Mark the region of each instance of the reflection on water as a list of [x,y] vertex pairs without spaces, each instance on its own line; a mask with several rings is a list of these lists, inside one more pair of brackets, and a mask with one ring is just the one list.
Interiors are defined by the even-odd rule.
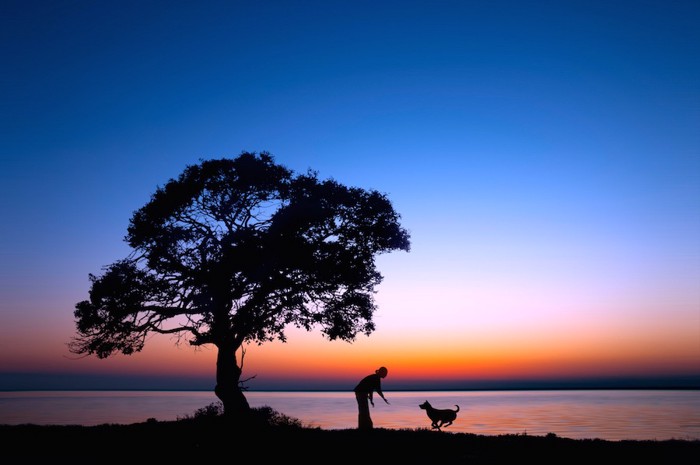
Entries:
[[72,424],[89,426],[108,423],[115,424],[127,424],[146,421],[149,417],[161,420],[172,420],[191,414],[196,410],[217,400],[213,392],[185,391],[15,391],[11,392],[0,392],[0,424],[17,424],[30,423],[46,425],[55,424],[59,425]]
[[[428,399],[435,408],[454,408],[455,403],[461,407],[457,420],[443,431],[460,432],[490,435],[513,434],[545,435],[551,432],[560,436],[578,439],[597,438],[614,440],[631,439],[700,439],[700,391],[553,391],[391,392],[387,393],[391,406],[378,401],[371,414],[376,428],[430,428],[430,422],[424,410],[419,409],[418,404]],[[306,424],[331,429],[354,428],[356,423],[356,404],[353,396],[343,393],[279,393],[274,398],[262,393],[249,393],[251,406],[268,405],[291,416],[302,419]]]
[[[639,440],[691,439],[700,440],[700,391],[614,390],[592,390],[588,391],[486,391],[386,392],[390,405],[377,401],[371,413],[376,428],[430,428],[430,420],[418,404],[428,399],[435,408],[454,408],[455,403],[461,407],[457,420],[443,431],[490,435],[509,434],[545,435],[549,433],[576,439],[597,438],[612,440],[634,439]],[[172,420],[193,414],[196,410],[218,400],[211,392],[171,391],[28,391],[24,392],[0,392],[0,423],[71,424],[93,425],[107,423],[125,424],[145,421],[149,418]],[[355,428],[357,419],[357,406],[352,392],[257,392],[247,391],[246,396],[253,407],[268,406],[288,416],[300,419],[305,425],[331,429]]]

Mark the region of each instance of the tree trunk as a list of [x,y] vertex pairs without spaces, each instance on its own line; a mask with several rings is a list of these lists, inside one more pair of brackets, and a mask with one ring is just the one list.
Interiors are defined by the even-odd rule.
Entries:
[[239,383],[242,372],[241,368],[237,365],[236,348],[233,344],[225,344],[223,345],[217,345],[218,352],[216,366],[216,381],[215,394],[222,402],[224,409],[224,416],[229,419],[237,421],[247,419],[251,409]]

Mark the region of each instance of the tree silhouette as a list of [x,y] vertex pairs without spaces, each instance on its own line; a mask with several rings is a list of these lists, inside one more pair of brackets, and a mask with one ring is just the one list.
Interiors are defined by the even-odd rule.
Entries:
[[103,268],[101,276],[90,275],[89,299],[75,304],[76,336],[67,344],[73,353],[105,358],[117,352],[128,354],[140,351],[150,333],[178,335],[194,346],[213,344],[217,349],[215,393],[224,406],[224,415],[233,419],[250,411],[241,383],[244,343],[261,343],[278,339],[286,342],[285,328],[291,325],[308,330],[318,327],[327,339],[353,341],[359,332],[368,335],[376,329],[372,319],[375,310],[374,293],[383,276],[375,268],[375,255],[396,250],[410,251],[409,233],[399,225],[399,216],[383,193],[344,186],[333,180],[319,180],[314,170],[299,175],[276,163],[271,154],[242,152],[238,157],[204,161],[186,167],[179,177],[156,189],[149,202],[132,215],[125,240],[133,250],[128,257]]

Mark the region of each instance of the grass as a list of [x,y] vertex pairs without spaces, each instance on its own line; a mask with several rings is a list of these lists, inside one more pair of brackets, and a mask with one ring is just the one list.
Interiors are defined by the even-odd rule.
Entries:
[[462,433],[447,433],[424,428],[415,429],[331,430],[305,426],[298,420],[275,411],[268,407],[255,408],[247,425],[230,424],[221,414],[220,407],[213,404],[174,421],[157,421],[153,419],[129,425],[109,424],[93,426],[65,425],[0,425],[0,445],[3,457],[14,459],[11,463],[56,460],[67,463],[126,462],[139,463],[168,461],[191,464],[226,463],[249,463],[312,464],[357,463],[414,464],[431,465],[436,463],[477,465],[530,463],[535,464],[621,463],[628,464],[696,464],[700,458],[700,441],[690,440],[636,441],[578,440],[559,437],[553,434],[534,436],[525,434],[490,436]]

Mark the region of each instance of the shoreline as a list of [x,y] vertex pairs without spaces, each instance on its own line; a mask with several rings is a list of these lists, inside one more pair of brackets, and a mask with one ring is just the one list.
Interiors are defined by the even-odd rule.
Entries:
[[245,424],[232,424],[219,415],[186,418],[174,421],[150,421],[125,425],[107,424],[92,426],[68,425],[0,425],[0,436],[5,456],[25,460],[34,459],[69,460],[73,463],[91,463],[103,459],[139,461],[145,459],[168,460],[252,460],[265,462],[319,464],[356,462],[393,464],[466,463],[472,465],[526,463],[547,464],[613,462],[640,464],[679,463],[692,462],[691,457],[700,457],[700,440],[675,439],[663,440],[633,440],[571,439],[550,434],[542,436],[515,434],[492,436],[431,430],[426,428],[408,429],[390,429],[376,428],[370,431],[352,429],[332,430],[303,426],[299,421],[269,409],[260,409],[257,416]]

